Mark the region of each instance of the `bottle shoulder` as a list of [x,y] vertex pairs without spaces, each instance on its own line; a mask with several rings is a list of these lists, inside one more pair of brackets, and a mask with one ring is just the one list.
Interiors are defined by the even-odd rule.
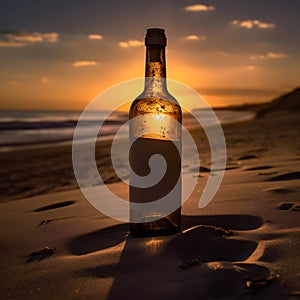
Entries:
[[155,92],[155,93],[147,91],[147,90],[142,92],[133,102],[132,104],[138,104],[146,102],[150,100],[155,101],[153,102],[164,101],[165,103],[170,102],[171,102],[170,105],[177,105],[181,110],[180,105],[176,98],[168,92],[168,90],[164,89],[166,90]]
[[131,105],[129,114],[130,118],[134,117],[141,114],[150,113],[166,114],[178,120],[179,121],[181,121],[182,117],[182,113],[180,105],[174,97],[166,99],[141,97],[143,95],[141,95],[135,99]]

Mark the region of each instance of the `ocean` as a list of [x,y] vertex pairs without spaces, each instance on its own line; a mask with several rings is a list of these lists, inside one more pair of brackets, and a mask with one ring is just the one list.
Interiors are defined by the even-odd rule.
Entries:
[[[27,147],[42,146],[60,143],[68,143],[72,142],[74,130],[81,113],[80,111],[3,111],[0,111],[0,151],[10,151],[20,149]],[[120,127],[120,125],[125,123],[128,119],[128,114],[125,112],[115,112],[106,120],[101,129],[101,137],[109,139],[113,137]],[[246,111],[235,111],[217,110],[216,112],[221,124],[236,122],[254,118],[254,113]],[[84,137],[88,139],[89,129],[94,126],[97,126],[99,120],[104,121],[104,117],[107,115],[107,111],[96,111],[89,114],[85,122],[87,135]],[[215,121],[210,122],[208,112],[204,110],[198,110],[194,112],[200,120],[206,120],[206,124],[215,125]],[[185,124],[188,127],[192,126],[192,122],[184,118]],[[125,128],[124,134],[128,133]]]

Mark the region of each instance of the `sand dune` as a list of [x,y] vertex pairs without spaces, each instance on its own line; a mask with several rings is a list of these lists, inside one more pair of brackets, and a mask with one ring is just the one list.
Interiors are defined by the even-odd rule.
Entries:
[[258,110],[257,115],[261,116],[272,113],[293,112],[299,112],[300,110],[300,88],[296,88],[296,89],[277,98],[270,102],[265,104]]

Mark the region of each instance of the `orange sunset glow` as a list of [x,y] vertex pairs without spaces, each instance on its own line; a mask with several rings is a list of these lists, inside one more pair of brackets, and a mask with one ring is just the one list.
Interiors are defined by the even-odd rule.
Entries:
[[[147,27],[165,27],[168,40],[167,55],[167,78],[181,82],[198,91],[213,107],[267,101],[279,94],[296,86],[299,67],[299,51],[297,51],[292,29],[296,17],[293,2],[288,8],[290,13],[280,14],[284,1],[272,1],[272,12],[263,7],[258,9],[260,1],[246,1],[241,4],[231,3],[191,3],[187,1],[173,3],[166,1],[162,4],[158,1],[159,13],[154,15],[155,4],[143,1],[130,9],[121,0],[113,3],[88,3],[79,8],[65,3],[55,7],[46,2],[44,6],[36,7],[32,2],[32,8],[36,13],[33,20],[29,11],[20,14],[12,9],[9,3],[3,4],[1,9],[0,56],[1,66],[0,97],[2,109],[82,110],[89,102],[105,89],[120,82],[144,76],[144,34]],[[59,13],[59,9],[69,12],[65,17]],[[103,109],[111,109],[109,103],[103,103]],[[188,99],[184,99],[182,104],[188,106]],[[118,22],[122,22],[122,26],[118,26]],[[25,4],[21,1],[20,8]],[[113,9],[118,4],[119,9]]]

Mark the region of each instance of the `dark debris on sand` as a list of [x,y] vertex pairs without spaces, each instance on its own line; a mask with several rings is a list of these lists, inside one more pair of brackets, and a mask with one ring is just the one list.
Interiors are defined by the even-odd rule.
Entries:
[[51,248],[47,246],[46,247],[42,249],[37,251],[34,251],[25,257],[27,257],[27,263],[29,263],[36,260],[39,261],[40,261],[46,258],[51,256],[55,253],[56,249],[56,247]]
[[35,251],[31,253],[28,255],[26,256],[28,257],[32,256],[45,255],[53,255],[56,249],[54,246],[54,248],[50,248],[46,246],[46,247],[38,251]]
[[195,266],[199,265],[201,262],[202,264],[202,262],[199,257],[193,257],[195,258],[187,259],[183,259],[183,261],[181,265],[178,267],[183,270],[193,267],[194,266]]
[[266,287],[280,280],[280,275],[278,274],[274,274],[276,275],[271,275],[265,278],[255,279],[249,280],[251,279],[246,280],[245,285],[246,283],[247,291],[248,293],[252,294],[256,294],[263,290]]

